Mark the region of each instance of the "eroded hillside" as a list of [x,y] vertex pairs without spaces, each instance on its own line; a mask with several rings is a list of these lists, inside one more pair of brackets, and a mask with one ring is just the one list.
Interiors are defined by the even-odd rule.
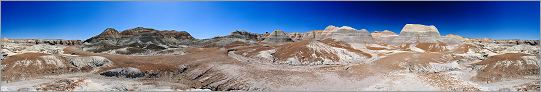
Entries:
[[2,44],[2,82],[1,90],[20,91],[174,91],[202,91],[206,90],[219,91],[239,90],[276,91],[416,91],[539,91],[539,48],[535,42],[529,41],[510,43],[506,41],[488,41],[466,38],[455,35],[441,36],[435,26],[428,26],[416,24],[407,24],[398,35],[388,30],[371,33],[364,29],[359,30],[346,26],[340,27],[330,26],[322,30],[311,31],[306,33],[288,33],[279,29],[267,34],[252,33],[245,31],[234,31],[229,35],[206,39],[194,39],[188,32],[164,31],[140,27],[119,32],[114,29],[108,29],[96,36],[86,40],[84,44],[78,45],[11,43]]

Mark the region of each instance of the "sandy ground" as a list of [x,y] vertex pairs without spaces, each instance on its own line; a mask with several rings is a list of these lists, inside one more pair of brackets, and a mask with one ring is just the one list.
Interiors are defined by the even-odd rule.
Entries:
[[[440,54],[412,54],[398,51],[381,56],[374,56],[379,59],[372,62],[359,64],[333,65],[293,66],[289,65],[238,61],[227,54],[227,50],[222,48],[188,48],[185,55],[136,56],[120,55],[114,55],[99,53],[92,53],[79,50],[78,47],[73,46],[64,49],[64,54],[71,54],[79,56],[101,56],[109,59],[114,62],[112,66],[102,67],[94,72],[79,72],[56,75],[51,75],[23,80],[6,82],[2,81],[1,91],[15,91],[36,90],[48,83],[54,83],[59,80],[80,80],[83,82],[68,91],[184,91],[233,90],[262,90],[285,91],[399,91],[472,91],[479,90],[484,91],[511,90],[515,90],[515,86],[539,80],[538,78],[526,78],[505,80],[497,82],[488,83],[478,82],[470,79],[477,73],[466,68],[462,70],[452,70],[448,71],[431,73],[423,72],[414,72],[403,67],[404,62],[419,63],[423,63],[436,62],[430,60],[439,60]],[[126,78],[106,77],[98,74],[113,68],[132,67],[148,72],[158,71],[161,76],[158,78]],[[413,62],[416,58],[426,60]],[[365,49],[361,49],[361,51],[372,52]],[[419,57],[424,55],[427,55],[431,57]],[[179,68],[184,65],[187,68]]]

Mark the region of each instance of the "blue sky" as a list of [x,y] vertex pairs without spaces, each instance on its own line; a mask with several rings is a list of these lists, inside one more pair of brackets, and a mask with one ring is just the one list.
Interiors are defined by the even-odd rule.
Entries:
[[405,24],[411,23],[416,24],[435,25],[442,35],[455,34],[471,38],[481,38],[485,37],[497,39],[539,39],[540,25],[539,18],[540,14],[539,9],[540,5],[538,1],[520,2],[503,1],[477,2],[447,2],[443,1],[433,2],[332,2],[240,2],[174,2],[170,1],[152,2],[145,1],[133,2],[84,2],[80,1],[74,2],[3,2],[1,8],[1,29],[3,37],[12,38],[77,39],[84,40],[100,33],[107,28],[114,28],[120,31],[131,28],[140,27],[145,27],[163,30],[187,31],[196,38],[209,38],[220,35],[226,35],[237,29],[241,29],[258,33],[270,32],[275,29],[279,29],[289,32],[304,32],[323,29],[328,25],[343,26],[349,26],[359,29],[367,29],[371,32],[387,29],[398,33]]

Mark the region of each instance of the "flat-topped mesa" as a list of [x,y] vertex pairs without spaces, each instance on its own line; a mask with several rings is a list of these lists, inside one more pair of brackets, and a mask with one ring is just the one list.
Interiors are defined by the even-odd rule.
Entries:
[[347,26],[338,27],[330,25],[325,28],[325,30],[320,31],[318,30],[305,33],[303,40],[321,40],[329,38],[349,43],[372,43],[373,41],[373,39],[368,31],[365,29],[358,30],[354,28]]
[[401,31],[400,35],[412,35],[408,33],[425,33],[423,34],[418,34],[421,35],[432,36],[436,37],[440,37],[438,29],[433,25],[427,26],[428,25],[416,24],[406,24]]
[[406,24],[401,31],[398,37],[396,37],[393,41],[393,43],[399,43],[397,44],[404,43],[415,43],[419,42],[426,43],[437,43],[439,38],[441,37],[439,33],[437,28],[433,25],[428,26],[419,24]]
[[267,35],[266,36],[264,40],[263,41],[263,42],[268,43],[279,43],[288,42],[292,42],[292,40],[288,35],[287,33],[281,30],[274,30],[273,32]]

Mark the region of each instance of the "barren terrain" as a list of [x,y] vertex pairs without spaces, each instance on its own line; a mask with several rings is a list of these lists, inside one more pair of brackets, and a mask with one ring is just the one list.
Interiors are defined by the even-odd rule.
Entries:
[[[1,91],[8,91],[228,91],[232,90],[283,91],[539,91],[539,47],[531,44],[505,44],[488,42],[465,41],[460,39],[441,37],[435,29],[426,30],[429,36],[417,37],[409,35],[418,31],[407,31],[425,26],[407,24],[398,39],[384,38],[398,36],[393,33],[379,34],[384,36],[365,39],[358,43],[347,37],[372,37],[361,30],[357,30],[350,27],[338,27],[330,26],[318,34],[314,31],[311,38],[300,39],[296,33],[295,40],[288,38],[287,34],[279,31],[271,35],[236,31],[230,35],[203,40],[195,40],[187,32],[161,31],[145,28],[136,28],[121,32],[109,28],[101,34],[88,40],[84,44],[72,45],[16,43],[8,42],[2,44],[2,54],[1,68],[2,72]],[[157,34],[157,36],[147,37],[148,34]],[[434,39],[426,42],[421,39]]]

